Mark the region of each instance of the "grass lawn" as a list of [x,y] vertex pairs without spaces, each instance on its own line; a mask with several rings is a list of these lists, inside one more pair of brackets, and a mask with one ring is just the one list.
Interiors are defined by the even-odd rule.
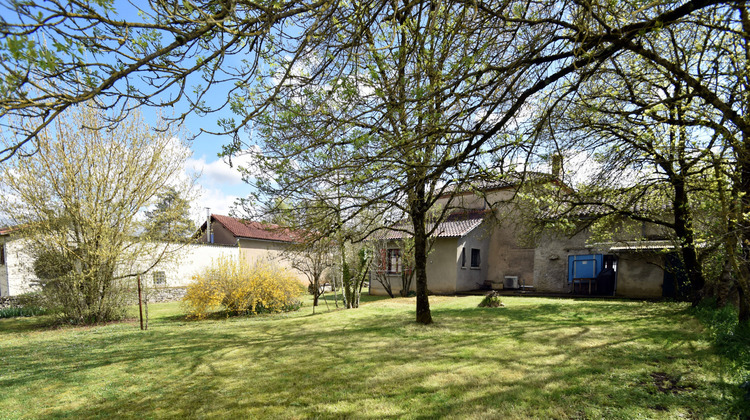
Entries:
[[481,297],[430,297],[435,325],[425,326],[414,324],[414,298],[371,299],[356,310],[326,312],[325,304],[312,314],[309,300],[298,313],[258,317],[185,321],[179,303],[150,305],[150,330],[141,332],[135,321],[96,327],[45,327],[45,317],[0,319],[0,418],[178,418],[559,418],[726,418],[736,384],[726,384],[721,362],[704,339],[701,327],[682,304],[602,300],[570,300],[504,297],[506,308],[477,308]]

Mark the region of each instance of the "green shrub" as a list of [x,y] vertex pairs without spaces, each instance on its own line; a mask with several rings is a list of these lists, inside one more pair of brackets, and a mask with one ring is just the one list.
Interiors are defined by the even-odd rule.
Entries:
[[750,371],[750,324],[739,324],[737,310],[731,304],[719,308],[713,299],[707,299],[697,306],[694,311],[695,315],[705,326],[718,353],[737,364],[738,368]]
[[[101,265],[98,254],[79,249],[62,251],[51,249],[41,251],[36,257],[33,268],[41,287],[42,298],[47,308],[53,308],[62,321],[73,324],[94,324],[122,319],[126,316],[128,304],[129,282],[125,279],[116,279],[114,260]],[[79,268],[74,269],[74,260]]]
[[489,292],[479,304],[478,307],[503,307],[505,306],[502,301],[499,293],[495,291]]
[[16,306],[43,309],[47,311],[52,311],[52,306],[49,301],[44,294],[40,291],[35,291],[22,294],[17,296],[18,305]]
[[299,298],[304,292],[304,287],[288,270],[281,268],[266,260],[261,260],[249,265],[246,261],[230,258],[219,258],[212,266],[201,271],[193,277],[194,282],[187,287],[186,294],[183,299],[189,315],[196,318],[205,318],[210,312],[221,310],[234,315],[292,311],[298,309],[301,304]]
[[43,315],[47,314],[48,312],[45,308],[31,307],[10,307],[6,308],[0,309],[0,319],[4,318],[23,317],[29,317]]

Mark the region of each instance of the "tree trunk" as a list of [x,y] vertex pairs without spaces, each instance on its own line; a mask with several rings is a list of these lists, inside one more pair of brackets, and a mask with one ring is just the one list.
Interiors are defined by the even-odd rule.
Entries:
[[681,253],[686,272],[686,276],[690,282],[690,299],[694,306],[700,302],[702,291],[705,285],[705,280],[698,259],[693,228],[692,219],[688,205],[688,199],[686,190],[684,180],[681,176],[676,176],[673,182],[673,187],[675,192],[674,207],[674,215],[675,219],[674,224],[676,236],[681,243]]
[[748,301],[749,296],[745,293],[742,287],[738,284],[737,290],[738,292],[739,308],[739,312],[738,316],[740,324],[750,321],[750,304]]
[[427,238],[425,224],[426,213],[424,185],[417,188],[416,195],[411,203],[411,215],[414,231],[415,273],[416,271],[416,322],[423,324],[432,324],[432,319],[429,304],[427,285],[426,267],[427,247],[426,248]]
[[750,319],[750,310],[748,307],[750,305],[747,301],[750,297],[750,222],[746,215],[750,207],[750,133],[743,133],[743,147],[742,154],[738,157],[741,159],[740,168],[740,205],[739,216],[741,233],[741,252],[740,259],[738,263],[740,267],[737,274],[737,285],[739,297],[739,317],[740,321],[746,321]]

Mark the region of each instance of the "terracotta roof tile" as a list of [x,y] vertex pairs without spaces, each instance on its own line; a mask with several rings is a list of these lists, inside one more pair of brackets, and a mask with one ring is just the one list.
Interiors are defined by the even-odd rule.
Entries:
[[[488,212],[487,210],[472,210],[456,212],[451,214],[442,222],[438,225],[431,237],[446,238],[459,238],[464,236],[472,231],[480,225],[484,220]],[[409,233],[397,230],[390,230],[385,236],[386,239],[399,239],[412,236]],[[428,224],[426,229],[431,230],[434,224]]]
[[[238,219],[233,217],[211,214],[212,220],[220,223],[236,237],[241,238],[257,239],[282,242],[295,242],[297,238],[293,231],[287,229],[283,229],[276,225]],[[205,223],[203,228],[205,230]]]

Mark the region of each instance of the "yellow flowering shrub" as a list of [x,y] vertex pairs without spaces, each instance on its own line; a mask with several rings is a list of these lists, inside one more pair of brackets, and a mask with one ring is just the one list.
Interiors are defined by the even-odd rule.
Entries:
[[251,314],[297,310],[300,305],[299,297],[304,293],[304,287],[289,271],[266,260],[259,260],[252,264],[235,258],[220,258],[209,267],[193,276],[193,281],[188,287],[183,301],[190,317],[204,318],[211,312],[222,310],[232,314]]

